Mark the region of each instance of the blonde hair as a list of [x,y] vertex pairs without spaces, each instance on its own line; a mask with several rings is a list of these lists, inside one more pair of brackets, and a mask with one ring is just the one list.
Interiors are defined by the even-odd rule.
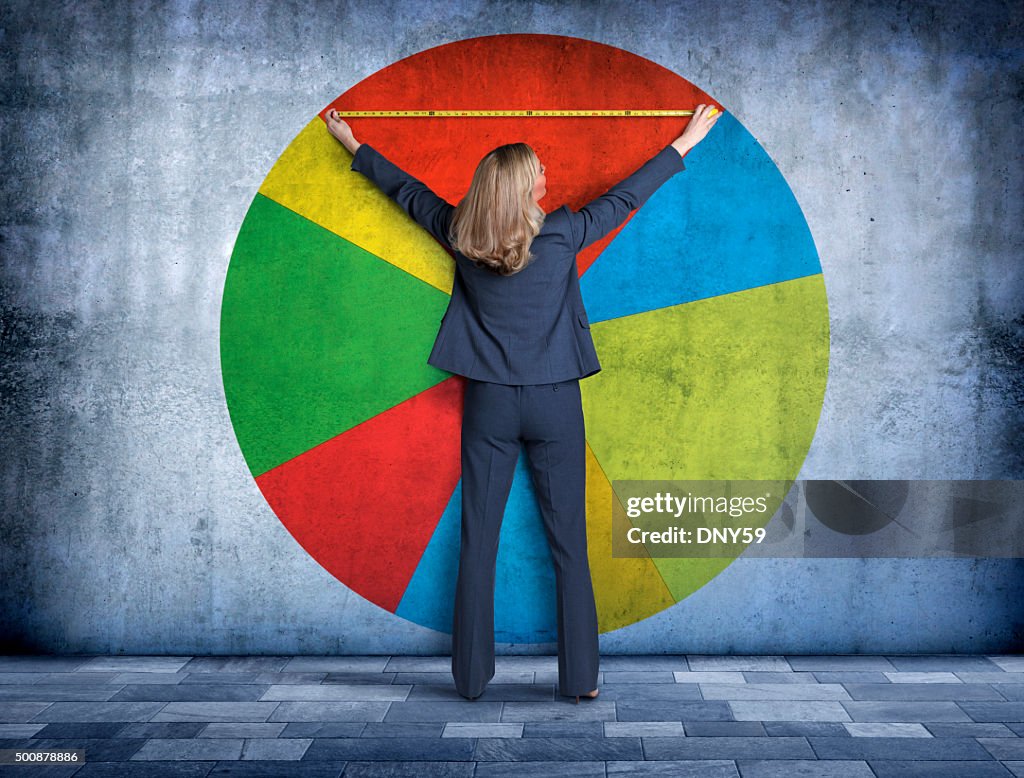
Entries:
[[540,163],[533,149],[527,143],[514,143],[500,146],[487,153],[478,164],[467,192],[455,209],[450,228],[451,246],[464,255],[502,275],[511,275],[524,269],[534,257],[528,249],[543,225],[545,214],[533,199],[532,193],[540,171]]

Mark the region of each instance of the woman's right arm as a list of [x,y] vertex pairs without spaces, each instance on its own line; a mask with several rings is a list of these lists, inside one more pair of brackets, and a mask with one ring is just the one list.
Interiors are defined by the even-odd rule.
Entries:
[[572,231],[577,253],[606,235],[622,223],[632,211],[642,206],[657,189],[675,174],[686,169],[682,157],[702,140],[721,114],[710,106],[701,104],[696,109],[683,133],[637,170],[577,212],[569,211]]
[[341,119],[337,111],[332,110],[327,113],[327,125],[329,130],[353,155],[351,169],[364,175],[371,180],[390,198],[446,248],[450,248],[448,233],[455,207],[439,196],[425,184],[389,160],[377,150],[368,144],[356,141],[348,124]]

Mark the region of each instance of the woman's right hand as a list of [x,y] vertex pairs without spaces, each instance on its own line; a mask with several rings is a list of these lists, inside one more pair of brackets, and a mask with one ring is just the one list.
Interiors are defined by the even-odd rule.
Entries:
[[704,138],[723,113],[714,106],[699,104],[691,117],[687,126],[683,132],[672,144],[678,150],[680,154],[684,155]]
[[326,123],[328,131],[353,154],[361,144],[355,139],[351,128],[349,124],[341,118],[341,114],[335,109],[331,109],[326,115]]

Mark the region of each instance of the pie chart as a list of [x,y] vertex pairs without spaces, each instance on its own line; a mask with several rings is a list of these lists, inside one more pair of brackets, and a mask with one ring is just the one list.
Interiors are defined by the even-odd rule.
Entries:
[[[255,194],[238,233],[226,275],[222,301],[220,355],[226,403],[242,456],[274,515],[304,550],[339,582],[394,615],[439,632],[451,632],[461,522],[460,427],[465,379],[426,364],[450,296],[456,266],[448,252],[368,179],[350,169],[352,157],[327,131],[323,118],[329,110],[635,109],[691,109],[701,102],[718,104],[726,112],[678,172],[616,230],[577,256],[577,270],[602,371],[581,381],[586,430],[588,550],[601,632],[625,627],[675,605],[711,581],[733,561],[728,558],[613,557],[611,531],[615,480],[794,479],[802,466],[819,420],[828,371],[829,321],[825,284],[814,241],[794,194],[769,155],[724,104],[671,70],[620,48],[561,35],[509,34],[459,40],[411,55],[365,78],[315,114],[284,150]],[[576,116],[351,117],[354,133],[455,205],[465,193],[479,158],[496,146],[521,140],[531,144],[546,167],[548,193],[540,205],[549,213],[566,204],[576,211],[628,175],[680,134],[688,117]],[[501,531],[495,590],[495,639],[513,644],[556,640],[554,571],[525,454],[521,452]]]

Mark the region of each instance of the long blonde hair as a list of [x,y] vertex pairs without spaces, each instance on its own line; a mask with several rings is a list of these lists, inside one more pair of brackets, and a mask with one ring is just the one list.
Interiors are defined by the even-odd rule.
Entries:
[[525,143],[513,143],[500,146],[487,153],[478,164],[467,192],[455,209],[450,228],[451,246],[464,255],[502,275],[511,275],[520,271],[534,258],[529,249],[533,239],[539,233],[546,215],[531,196],[540,170],[540,163],[532,147]]

